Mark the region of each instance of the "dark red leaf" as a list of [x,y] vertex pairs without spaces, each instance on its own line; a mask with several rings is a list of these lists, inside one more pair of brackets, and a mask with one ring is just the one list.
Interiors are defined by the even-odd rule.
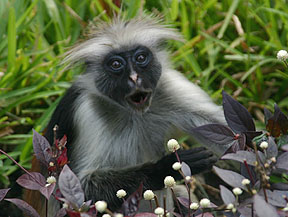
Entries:
[[268,120],[268,124],[266,126],[267,131],[274,137],[279,137],[281,133],[281,128],[278,122],[273,119],[273,116],[272,118]]
[[234,203],[236,199],[233,193],[228,189],[225,186],[221,185],[220,186],[220,194],[223,201],[227,206],[230,203]]
[[281,130],[283,134],[286,134],[288,129],[288,120],[284,113],[283,113],[277,105],[276,103],[274,106],[275,112],[274,110],[275,115],[277,112],[278,116],[277,121],[280,126]]
[[67,153],[67,149],[65,146],[62,150],[61,155],[57,158],[57,162],[60,167],[65,166],[63,165],[67,164],[68,160]]
[[64,217],[67,213],[65,208],[61,208],[61,209],[57,211],[56,215],[53,217]]
[[55,188],[56,184],[57,183],[53,183],[47,186],[42,187],[39,189],[42,195],[46,197],[48,201]]
[[227,127],[223,125],[217,124],[209,124],[198,127],[192,129],[191,134],[204,145],[206,146],[213,151],[221,155],[232,145],[235,140],[235,136],[233,132]]
[[189,199],[184,197],[177,197],[177,200],[185,207],[189,209],[190,207]]
[[283,169],[288,170],[288,152],[285,152],[281,154],[277,159],[276,167],[279,168]]
[[268,109],[264,108],[265,123],[267,125],[268,124],[268,120],[271,118],[272,118],[273,115]]
[[49,143],[45,137],[41,135],[33,129],[33,148],[36,158],[42,163],[46,166],[48,166],[51,158],[51,147]]
[[255,131],[255,126],[252,117],[245,107],[238,102],[230,96],[224,91],[222,91],[223,101],[223,106],[225,118],[227,122],[229,127],[236,133],[241,133],[247,131]]
[[81,186],[80,182],[78,178],[67,165],[65,165],[62,170],[59,176],[59,188],[63,196],[70,202],[78,206],[78,208],[80,208],[84,201],[84,193]]
[[235,153],[231,153],[225,154],[225,155],[221,157],[221,159],[228,160],[234,160],[239,162],[244,163],[244,160],[246,160],[247,164],[254,166],[256,164],[254,164],[256,160],[256,156],[253,152],[245,151],[238,151]]
[[17,206],[18,208],[24,212],[24,214],[25,214],[30,217],[40,217],[40,216],[36,211],[34,208],[24,201],[20,199],[12,198],[10,199],[5,199],[5,200],[10,202]]
[[24,174],[17,179],[16,182],[23,187],[32,190],[40,190],[40,188],[44,187],[46,183],[46,181],[45,177],[41,174],[37,172],[31,172],[28,174]]
[[189,166],[184,162],[180,163],[182,164],[181,169],[181,170],[185,176],[191,176],[191,170]]
[[6,189],[0,189],[0,201],[2,201],[3,200],[10,189],[10,188]]
[[70,217],[81,217],[81,216],[80,212],[73,211],[69,210],[66,211],[69,216]]
[[229,185],[233,187],[238,187],[243,189],[246,190],[246,187],[242,185],[242,180],[246,178],[245,177],[235,172],[227,170],[221,169],[215,166],[213,166],[213,168],[217,175],[225,182]]
[[254,202],[254,208],[258,216],[259,217],[277,217],[280,215],[278,215],[276,210],[275,207],[274,207],[269,204],[265,202],[264,198],[256,194],[253,198]]
[[157,217],[157,215],[153,213],[143,212],[145,213],[139,213],[134,216],[136,217]]
[[122,205],[121,209],[124,216],[134,216],[137,212],[139,208],[139,204],[141,199],[142,199],[143,185],[143,183],[141,183],[141,184],[137,190],[132,194],[128,197]]

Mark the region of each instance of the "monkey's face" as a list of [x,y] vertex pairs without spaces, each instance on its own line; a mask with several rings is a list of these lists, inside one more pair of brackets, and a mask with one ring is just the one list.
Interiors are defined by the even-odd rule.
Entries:
[[123,106],[137,111],[144,112],[148,110],[150,105],[159,79],[161,74],[161,65],[151,51],[147,47],[141,46],[137,46],[132,49],[127,49],[124,51],[117,50],[109,53],[105,57],[102,65],[103,69],[100,76],[97,76],[96,85],[99,91],[100,91],[114,101]]

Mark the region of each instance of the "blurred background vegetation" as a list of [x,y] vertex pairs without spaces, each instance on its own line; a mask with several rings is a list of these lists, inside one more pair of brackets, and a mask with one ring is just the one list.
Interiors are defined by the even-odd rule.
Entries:
[[[288,74],[284,64],[275,58],[277,51],[281,49],[287,49],[288,32],[288,4],[286,0],[158,0],[80,0],[0,0],[0,148],[5,150],[26,168],[31,167],[32,149],[32,128],[39,132],[43,132],[52,113],[64,92],[69,87],[72,80],[81,72],[81,68],[65,71],[61,63],[62,56],[69,48],[78,41],[84,39],[90,24],[95,24],[101,20],[109,21],[113,15],[119,13],[119,7],[122,3],[122,13],[124,17],[131,18],[142,13],[162,14],[164,22],[179,29],[186,39],[185,43],[173,42],[169,43],[175,68],[184,73],[191,81],[196,83],[206,90],[217,103],[221,104],[221,90],[223,89],[234,97],[246,107],[257,121],[259,128],[263,128],[263,107],[272,110],[274,102],[287,114],[288,108]],[[0,188],[14,185],[13,177],[18,168],[4,156],[0,154]]]

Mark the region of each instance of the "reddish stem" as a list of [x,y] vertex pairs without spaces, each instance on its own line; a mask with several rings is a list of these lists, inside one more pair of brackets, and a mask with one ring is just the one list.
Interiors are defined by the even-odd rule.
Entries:
[[254,187],[255,182],[249,167],[246,160],[244,160],[244,164],[246,168],[251,181]]

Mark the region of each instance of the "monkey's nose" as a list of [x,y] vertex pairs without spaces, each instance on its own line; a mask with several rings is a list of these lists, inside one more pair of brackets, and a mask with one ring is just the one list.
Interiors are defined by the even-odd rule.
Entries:
[[138,76],[138,74],[134,72],[135,73],[133,73],[129,76],[130,80],[131,80],[136,84],[137,84]]

